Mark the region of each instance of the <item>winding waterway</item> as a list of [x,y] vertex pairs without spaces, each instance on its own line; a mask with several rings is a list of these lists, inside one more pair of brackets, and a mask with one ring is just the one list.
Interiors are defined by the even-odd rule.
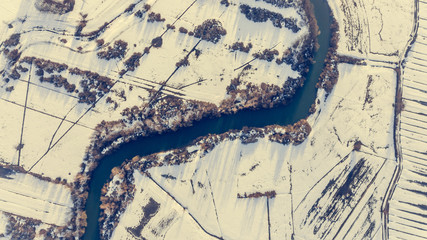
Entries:
[[213,119],[207,119],[194,123],[194,126],[181,129],[175,132],[147,137],[128,143],[124,144],[116,151],[104,158],[93,173],[90,183],[89,193],[86,205],[87,221],[88,225],[83,239],[90,240],[99,239],[99,228],[98,223],[101,189],[108,180],[113,167],[118,166],[126,159],[130,159],[136,155],[143,156],[158,152],[182,147],[189,144],[198,137],[213,134],[218,134],[223,133],[232,129],[240,129],[245,126],[254,127],[262,127],[274,124],[285,125],[292,124],[303,118],[308,117],[310,105],[314,103],[316,96],[316,90],[315,86],[323,67],[325,57],[329,46],[331,17],[329,8],[327,4],[326,0],[310,0],[314,6],[315,15],[321,34],[317,36],[320,47],[314,56],[315,63],[311,66],[306,78],[307,80],[302,88],[298,89],[294,98],[289,105],[268,109],[264,109],[255,111],[245,110],[233,115],[225,115],[219,118]]

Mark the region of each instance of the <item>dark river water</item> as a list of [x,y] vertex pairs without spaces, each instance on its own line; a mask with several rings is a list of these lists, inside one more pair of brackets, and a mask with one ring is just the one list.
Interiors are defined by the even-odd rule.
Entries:
[[206,135],[210,133],[215,134],[223,133],[232,129],[240,129],[245,126],[254,127],[262,127],[274,124],[285,125],[292,124],[303,118],[308,117],[310,105],[314,103],[316,96],[316,90],[315,86],[323,67],[324,61],[329,46],[330,34],[330,25],[331,21],[329,8],[325,0],[311,0],[314,6],[315,14],[321,34],[318,37],[318,42],[320,46],[314,57],[315,63],[311,66],[306,78],[307,79],[303,87],[299,89],[291,103],[287,105],[270,109],[265,109],[254,111],[241,111],[233,115],[225,115],[219,118],[213,119],[207,119],[194,123],[194,126],[181,129],[175,132],[143,138],[129,143],[123,144],[118,150],[103,158],[99,165],[93,173],[92,179],[90,182],[90,188],[86,206],[87,220],[88,225],[83,239],[90,240],[94,240],[99,239],[99,228],[98,223],[101,187],[108,181],[112,167],[119,166],[126,159],[130,159],[136,155],[143,156],[162,151],[183,147],[189,144],[198,137]]

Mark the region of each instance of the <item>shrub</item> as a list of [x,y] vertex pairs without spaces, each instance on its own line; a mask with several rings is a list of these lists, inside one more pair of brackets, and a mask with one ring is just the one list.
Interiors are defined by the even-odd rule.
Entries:
[[186,28],[182,27],[180,27],[179,30],[180,33],[184,33],[184,34],[188,33],[188,30]]
[[163,41],[161,37],[160,36],[155,38],[154,38],[151,43],[153,47],[158,48],[160,48],[162,45]]
[[35,6],[39,11],[43,12],[47,12],[61,15],[69,12],[73,10],[75,4],[75,0],[62,0],[64,1],[58,0],[40,0],[36,1]]
[[18,45],[20,40],[20,35],[19,33],[17,34],[12,34],[9,39],[8,39],[3,42],[3,46],[6,47],[12,47]]
[[247,43],[249,44],[245,46],[243,42],[234,42],[232,46],[231,45],[229,49],[233,52],[238,50],[239,51],[243,52],[248,53],[252,47],[252,44],[251,43]]
[[194,35],[196,38],[200,38],[203,40],[209,41],[215,43],[216,43],[220,40],[222,36],[226,35],[226,31],[222,26],[221,22],[217,20],[213,19],[209,19],[204,21],[201,25],[196,26],[194,30]]
[[185,57],[176,63],[176,67],[178,67],[178,68],[182,66],[186,66],[190,65],[189,61],[188,60],[188,56]]
[[258,59],[265,60],[269,62],[270,62],[275,58],[276,57],[274,56],[279,54],[278,50],[272,50],[266,49],[261,53],[254,53],[253,56]]
[[152,12],[148,15],[148,19],[147,22],[162,22],[166,20],[160,16],[162,15],[160,13],[156,13]]
[[97,54],[98,58],[103,59],[109,60],[112,59],[119,59],[123,58],[126,52],[128,43],[121,40],[119,40],[114,42],[114,47],[109,46],[107,50],[98,52]]
[[138,52],[137,52],[133,54],[129,59],[125,61],[125,64],[128,69],[128,70],[132,71],[136,70],[134,69],[139,66],[139,61],[142,56],[142,53]]

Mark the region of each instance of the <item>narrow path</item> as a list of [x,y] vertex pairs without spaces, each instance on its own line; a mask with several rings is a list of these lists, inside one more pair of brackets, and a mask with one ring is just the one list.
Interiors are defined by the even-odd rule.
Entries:
[[21,151],[23,147],[23,143],[22,142],[23,138],[25,121],[26,115],[27,106],[29,91],[31,79],[31,75],[32,65],[31,63],[29,71],[29,76],[27,85],[25,101],[23,114],[23,118],[21,126],[20,142],[17,148],[19,152],[18,153],[18,160],[17,164],[18,166],[20,165]]
[[207,231],[198,221],[188,210],[188,208],[187,208],[181,203],[172,195],[158,183],[148,174],[145,174],[145,177],[146,176],[154,183],[164,192],[180,206],[184,209],[199,227],[208,235],[217,239],[221,239],[222,240],[223,238],[213,234]]

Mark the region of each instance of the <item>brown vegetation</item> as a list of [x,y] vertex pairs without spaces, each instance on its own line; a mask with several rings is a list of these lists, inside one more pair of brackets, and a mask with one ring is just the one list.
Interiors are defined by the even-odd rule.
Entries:
[[118,40],[114,42],[114,46],[113,47],[109,46],[107,50],[101,51],[97,53],[98,58],[103,59],[109,60],[112,59],[119,59],[123,58],[126,52],[128,43],[122,40]]
[[75,4],[75,0],[37,0],[35,4],[35,6],[39,11],[43,12],[47,12],[61,15],[69,12],[73,10]]
[[151,23],[156,22],[164,22],[165,20],[165,18],[162,18],[160,13],[157,13],[151,12],[148,16],[147,22]]
[[152,46],[156,48],[160,48],[162,46],[163,42],[163,40],[161,36],[154,38],[151,42]]
[[261,60],[265,60],[269,62],[272,62],[270,61],[274,60],[275,56],[279,54],[278,50],[274,49],[270,50],[271,49],[266,49],[262,51],[264,52],[259,53],[255,53],[254,52],[253,57]]
[[180,33],[184,33],[184,34],[188,33],[188,30],[186,28],[182,27],[180,27],[179,30]]
[[215,43],[216,43],[220,40],[222,36],[226,35],[226,30],[222,27],[222,23],[220,21],[213,19],[209,19],[204,21],[201,25],[196,26],[194,30],[194,37],[198,38]]
[[232,52],[236,51],[240,51],[243,52],[248,53],[252,47],[252,45],[253,44],[249,43],[245,46],[243,42],[236,42],[232,44],[229,48]]
[[3,42],[3,46],[6,47],[13,47],[18,45],[20,41],[20,34],[18,33],[14,34],[13,34],[8,38],[10,39],[8,39]]
[[142,57],[142,53],[138,52],[137,52],[133,54],[132,55],[129,59],[128,58],[125,62],[125,66],[126,66],[128,71],[134,71],[136,67],[138,67],[140,64],[140,58]]

